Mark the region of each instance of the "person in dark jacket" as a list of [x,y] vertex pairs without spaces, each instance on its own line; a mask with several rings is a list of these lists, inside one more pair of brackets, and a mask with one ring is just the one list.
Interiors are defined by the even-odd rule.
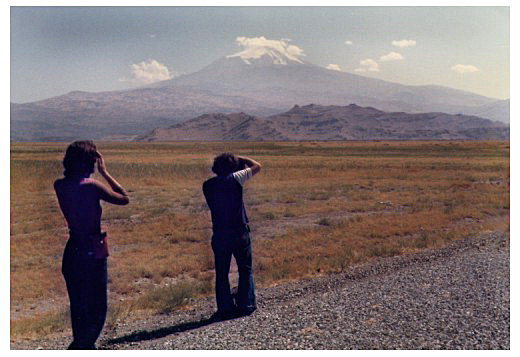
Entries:
[[[73,340],[68,349],[95,349],[95,343],[101,332],[106,319],[107,307],[107,258],[108,254],[106,238],[106,234],[101,232],[101,221],[102,209],[100,204],[101,200],[118,205],[125,205],[129,203],[128,195],[122,187],[107,171],[103,158],[92,141],[76,141],[69,145],[66,151],[63,163],[65,169],[64,177],[55,181],[54,186],[60,207],[69,228],[69,236],[63,256],[62,267],[70,302],[70,312],[73,336]],[[100,175],[108,182],[110,188],[89,177],[94,171],[96,161]]]
[[[249,158],[237,156],[231,153],[224,153],[214,158],[212,170],[216,176],[207,180],[203,183],[203,192],[211,213],[213,233],[211,243],[214,254],[216,279],[216,293],[217,311],[214,318],[228,318],[252,314],[256,309],[256,297],[252,267],[252,254],[250,234],[247,216],[243,200],[243,186],[245,182],[258,173],[261,169],[261,164]],[[237,264],[239,276],[238,289],[235,302],[231,293],[228,274],[230,269],[231,256],[234,256]]]

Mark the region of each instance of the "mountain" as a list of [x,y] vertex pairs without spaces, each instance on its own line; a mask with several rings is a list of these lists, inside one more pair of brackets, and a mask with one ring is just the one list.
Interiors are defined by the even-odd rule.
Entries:
[[24,104],[11,104],[11,140],[18,141],[68,141],[80,138],[99,139],[119,135],[130,138],[147,131],[154,127],[168,125],[174,122],[185,120],[202,113],[216,111],[227,113],[239,111],[243,108],[251,108],[251,113],[275,113],[277,109],[264,107],[249,98],[238,96],[225,96],[204,91],[175,87],[165,87],[163,88],[142,88],[133,90],[92,93],[78,91],[36,102]]
[[78,91],[36,102],[19,104],[11,103],[11,140],[69,140],[88,137],[94,139],[121,137],[131,138],[146,133],[150,128],[166,126],[208,113],[217,112],[225,114],[244,112],[263,117],[287,110],[297,103],[315,103],[321,105],[343,105],[354,103],[359,105],[376,107],[383,111],[412,113],[437,112],[456,114],[471,114],[507,122],[509,118],[509,101],[499,101],[472,93],[439,86],[409,86],[327,69],[304,61],[287,53],[271,49],[250,53],[246,51],[219,59],[198,71],[148,86],[131,90],[92,93]]
[[412,114],[401,112],[386,112],[370,107],[363,107],[353,104],[346,106],[324,106],[311,104],[304,106],[295,106],[287,112],[266,117],[256,117],[244,113],[222,114],[206,114],[166,128],[159,128],[136,138],[137,141],[181,141],[185,140],[202,141],[281,141],[304,140],[411,140],[462,139],[480,140],[485,139],[509,139],[509,127],[505,124],[473,116],[457,115],[436,112]]
[[466,109],[465,114],[473,115],[505,123],[510,123],[510,100],[508,99],[506,100],[501,100],[480,106]]
[[227,95],[238,95],[248,97],[269,107],[289,108],[296,103],[313,103],[325,105],[334,105],[352,103],[381,108],[382,110],[416,112],[438,111],[453,113],[463,112],[467,109],[491,104],[497,100],[471,93],[440,86],[409,86],[338,71],[331,70],[308,63],[291,61],[283,64],[276,64],[263,57],[255,61],[245,61],[238,57],[223,57],[197,72],[158,83],[158,87],[176,87],[180,86]]

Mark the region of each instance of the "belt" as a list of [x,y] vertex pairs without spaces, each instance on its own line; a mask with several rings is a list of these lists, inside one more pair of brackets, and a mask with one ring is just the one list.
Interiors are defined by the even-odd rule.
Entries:
[[95,231],[83,231],[71,229],[69,229],[69,237],[72,238],[80,238],[92,236],[101,234],[102,233],[100,229]]
[[251,230],[248,224],[245,224],[242,226],[230,228],[217,228],[213,227],[213,233],[218,233],[223,234],[227,233],[246,232],[251,232]]

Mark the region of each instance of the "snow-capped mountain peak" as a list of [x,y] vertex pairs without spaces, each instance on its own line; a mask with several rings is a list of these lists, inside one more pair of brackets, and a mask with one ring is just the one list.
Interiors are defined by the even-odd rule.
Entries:
[[248,64],[252,64],[254,62],[268,62],[279,65],[286,65],[292,62],[303,64],[303,62],[300,57],[304,56],[303,50],[294,45],[290,45],[287,40],[269,40],[262,36],[253,38],[239,37],[235,41],[244,48],[242,51],[225,57],[232,58],[238,57]]

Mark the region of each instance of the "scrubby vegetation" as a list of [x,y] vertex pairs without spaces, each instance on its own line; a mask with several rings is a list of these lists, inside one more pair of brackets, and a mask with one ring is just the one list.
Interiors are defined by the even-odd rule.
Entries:
[[[212,294],[213,274],[213,259],[210,245],[211,223],[201,190],[202,181],[211,176],[210,167],[213,156],[225,150],[252,157],[263,164],[263,172],[247,184],[245,198],[252,229],[255,279],[259,287],[341,270],[376,257],[389,256],[442,245],[447,242],[487,230],[509,230],[509,142],[440,142],[177,143],[97,143],[109,170],[131,194],[131,204],[123,207],[104,205],[103,226],[108,233],[110,242],[109,275],[110,312],[107,327],[140,311],[147,313],[168,313],[189,302],[194,297]],[[66,288],[61,275],[61,256],[67,236],[66,226],[52,188],[53,181],[62,174],[61,162],[67,143],[39,144],[11,143],[11,210],[10,225],[11,333],[12,337],[48,333],[68,328]],[[34,306],[49,306],[45,310]]]

